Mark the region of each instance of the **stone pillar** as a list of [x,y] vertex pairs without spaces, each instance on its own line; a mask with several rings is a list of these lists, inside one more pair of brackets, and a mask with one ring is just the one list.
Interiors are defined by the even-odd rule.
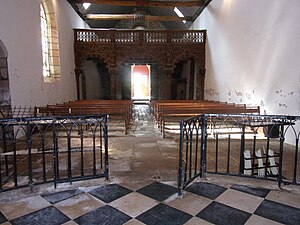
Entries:
[[195,75],[194,77],[195,69],[195,60],[192,58],[190,61],[190,71],[189,86],[189,98],[187,98],[193,100],[194,98],[194,79]]
[[165,70],[164,68],[165,77],[164,86],[161,88],[163,88],[163,92],[162,92],[163,94],[162,99],[171,99],[171,95],[172,81],[173,68],[166,68]]
[[159,96],[159,79],[158,72],[159,74],[158,67],[157,65],[151,65],[151,71],[150,69],[151,77],[151,99],[157,100]]
[[130,100],[131,98],[131,66],[129,64],[125,64],[122,71],[123,72],[122,77],[122,99],[126,100]]
[[77,98],[77,100],[81,100],[80,97],[80,79],[81,69],[79,68],[75,68],[75,72],[76,84]]
[[85,100],[86,98],[86,77],[83,69],[81,68],[75,68],[76,83],[77,93],[77,99],[80,100],[81,100],[81,90],[82,92],[82,99]]
[[206,69],[204,68],[198,68],[197,72],[196,83],[197,81],[196,88],[196,99],[198,99],[203,100],[204,98],[204,89],[205,75]]
[[82,92],[82,96],[83,100],[86,100],[87,99],[86,95],[87,97],[86,86],[86,78],[84,70],[81,70],[81,80]]
[[116,76],[117,72],[116,69],[109,68],[110,82],[111,89],[110,90],[110,97],[111,95],[110,99],[112,100],[115,100],[116,98]]

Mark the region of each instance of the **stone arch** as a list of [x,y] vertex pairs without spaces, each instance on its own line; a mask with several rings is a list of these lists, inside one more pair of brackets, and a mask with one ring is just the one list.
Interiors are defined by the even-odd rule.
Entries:
[[[109,72],[110,68],[109,65],[109,61],[104,55],[98,54],[89,53],[81,56],[79,62],[77,66],[79,66],[75,71],[76,75],[77,97],[79,99],[109,99],[110,94],[110,90],[111,76]],[[93,70],[87,70],[87,68],[91,68]],[[104,86],[96,86],[101,84]]]
[[107,66],[108,67],[111,63],[112,65],[111,60],[112,62],[111,57],[111,56],[106,55],[108,54],[91,53],[86,53],[88,54],[83,54],[77,59],[77,63],[76,64],[78,69],[80,69],[81,68],[83,63],[89,58],[96,58],[103,61]]
[[192,58],[193,59],[202,67],[205,67],[205,59],[203,59],[197,55],[190,52],[185,52],[175,57],[174,58],[173,62],[172,63],[173,66],[175,66],[175,64],[182,60],[187,60]]
[[0,57],[6,57],[7,59],[8,56],[8,52],[4,44],[1,40],[0,38]]
[[[182,61],[190,62],[189,63],[190,66],[189,73],[190,71],[189,78],[187,81],[188,85],[187,91],[190,92],[185,96],[188,96],[188,99],[204,99],[204,91],[205,71],[206,73],[205,66],[205,58],[193,53],[188,51],[186,51],[181,54],[179,54],[173,59],[172,66],[175,68],[178,63]],[[173,80],[172,89],[175,89],[176,89],[177,83],[176,85],[176,80],[173,76]],[[177,93],[173,90],[172,94],[172,98]]]

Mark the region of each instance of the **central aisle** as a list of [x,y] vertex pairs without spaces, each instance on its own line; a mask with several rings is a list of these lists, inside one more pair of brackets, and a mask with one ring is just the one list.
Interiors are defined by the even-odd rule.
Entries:
[[109,131],[109,157],[110,179],[115,180],[115,179],[125,181],[147,181],[151,180],[168,181],[177,181],[178,159],[178,155],[179,143],[172,139],[164,139],[157,127],[150,111],[150,106],[147,104],[136,104],[133,108],[134,113],[132,126],[128,134],[116,135]]

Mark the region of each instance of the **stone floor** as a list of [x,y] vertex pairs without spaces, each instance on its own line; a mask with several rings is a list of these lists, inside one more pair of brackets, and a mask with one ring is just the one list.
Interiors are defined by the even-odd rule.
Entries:
[[0,224],[63,224],[67,225],[78,224],[105,224],[110,225],[125,224],[129,225],[150,224],[161,225],[185,224],[189,225],[200,224],[300,224],[300,186],[286,185],[280,190],[274,182],[238,177],[232,177],[216,175],[208,175],[206,179],[199,179],[194,182],[185,190],[182,198],[178,198],[177,191],[178,143],[175,139],[164,139],[158,131],[147,106],[141,105],[135,108],[135,119],[130,133],[126,136],[119,131],[113,131],[109,137],[109,159],[110,177],[109,181],[99,179],[79,182],[75,182],[71,185],[67,184],[60,184],[55,190],[52,183],[34,187],[33,193],[26,188],[0,193]]

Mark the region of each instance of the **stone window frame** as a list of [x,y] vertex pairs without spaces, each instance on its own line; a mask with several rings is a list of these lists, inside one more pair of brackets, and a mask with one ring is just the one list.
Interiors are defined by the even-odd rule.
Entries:
[[41,3],[40,3],[44,10],[45,11],[47,23],[48,33],[49,58],[50,72],[50,76],[43,76],[44,82],[54,82],[60,80],[61,76],[60,59],[59,42],[58,33],[58,29],[55,12],[53,4],[54,3],[50,0],[42,0]]

